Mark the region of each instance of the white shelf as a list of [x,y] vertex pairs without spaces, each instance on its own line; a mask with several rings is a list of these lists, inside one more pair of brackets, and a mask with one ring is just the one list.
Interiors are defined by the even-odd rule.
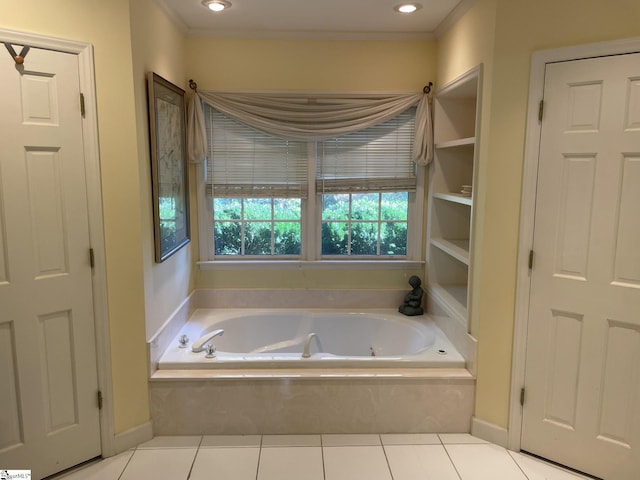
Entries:
[[433,193],[433,197],[443,200],[468,206],[472,206],[472,198],[458,193]]
[[449,315],[457,318],[470,332],[468,299],[473,296],[472,275],[473,266],[470,253],[474,239],[472,222],[474,205],[473,198],[460,193],[463,185],[473,185],[475,190],[479,137],[481,66],[473,69],[436,92],[434,99],[434,134],[435,144],[434,159],[429,178],[429,208],[427,234],[427,283],[431,297]]
[[431,244],[454,258],[468,266],[470,261],[469,250],[469,239],[455,239],[431,238]]
[[467,137],[469,138],[464,138],[452,140],[436,144],[435,147],[437,149],[443,149],[460,147],[467,146],[474,146],[476,141],[475,137]]
[[468,312],[466,304],[467,304],[467,285],[444,285],[436,283],[429,284],[429,287],[432,295],[436,301],[442,302],[449,306],[460,318],[466,322]]

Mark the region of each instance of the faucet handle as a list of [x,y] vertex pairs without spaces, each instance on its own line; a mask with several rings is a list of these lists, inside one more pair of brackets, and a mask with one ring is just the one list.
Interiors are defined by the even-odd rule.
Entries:
[[208,343],[205,347],[206,354],[205,358],[215,358],[216,356],[216,348],[214,344],[210,343]]
[[189,337],[185,334],[184,334],[179,337],[179,348],[186,348],[189,341]]

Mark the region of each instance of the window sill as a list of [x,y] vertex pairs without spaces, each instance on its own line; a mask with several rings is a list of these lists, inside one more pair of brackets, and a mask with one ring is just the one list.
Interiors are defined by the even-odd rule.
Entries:
[[327,260],[311,261],[289,260],[253,260],[239,261],[217,260],[215,261],[201,261],[197,263],[200,270],[254,270],[258,269],[279,270],[290,270],[294,269],[307,270],[401,270],[424,268],[425,261],[399,260]]

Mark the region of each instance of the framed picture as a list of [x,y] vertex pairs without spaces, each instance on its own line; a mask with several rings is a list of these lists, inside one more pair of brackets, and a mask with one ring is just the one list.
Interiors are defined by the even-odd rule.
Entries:
[[186,124],[185,91],[151,71],[148,75],[148,91],[150,126],[150,139],[155,250],[155,261],[161,263],[190,241],[189,208],[188,175],[186,152]]

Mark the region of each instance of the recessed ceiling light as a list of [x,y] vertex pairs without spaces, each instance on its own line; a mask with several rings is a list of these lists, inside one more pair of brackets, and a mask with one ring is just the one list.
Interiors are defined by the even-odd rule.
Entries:
[[232,6],[231,2],[224,0],[202,0],[202,4],[207,7],[211,10],[215,12],[219,12],[229,8]]
[[397,12],[402,13],[408,14],[413,13],[418,10],[422,8],[422,5],[418,3],[408,3],[404,4],[400,4],[395,6],[394,8]]

